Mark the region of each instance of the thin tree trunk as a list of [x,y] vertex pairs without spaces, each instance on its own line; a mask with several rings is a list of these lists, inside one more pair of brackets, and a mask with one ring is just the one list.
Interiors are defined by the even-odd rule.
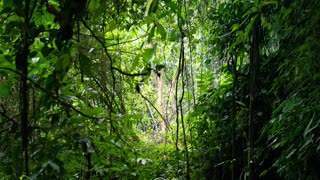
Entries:
[[[163,112],[164,107],[163,102],[163,75],[161,74],[163,74],[160,70],[159,75],[158,77],[157,75],[157,80],[158,96],[158,100],[157,105],[158,103],[158,109],[161,115],[162,113],[163,115],[164,110]],[[165,119],[160,118],[160,127],[163,138],[162,139],[163,142],[166,143],[166,124]]]
[[235,178],[235,162],[236,164],[235,155],[235,121],[236,111],[235,107],[236,107],[235,103],[236,99],[235,100],[237,84],[238,79],[237,70],[237,57],[235,52],[234,54],[236,55],[232,55],[232,68],[233,78],[232,95],[232,112],[231,117],[232,123],[231,121],[232,127],[232,152],[231,169],[231,179],[234,180]]
[[28,154],[28,136],[29,132],[28,125],[28,116],[29,106],[28,87],[27,83],[28,77],[28,66],[29,44],[30,46],[29,37],[30,39],[29,34],[27,30],[29,26],[29,10],[30,0],[26,0],[25,3],[25,21],[24,23],[25,27],[21,35],[23,40],[23,44],[19,50],[18,50],[15,61],[16,65],[16,69],[20,74],[20,91],[19,95],[20,103],[19,107],[20,109],[21,127],[22,149],[23,164],[22,167],[24,167],[26,176],[29,176],[29,168],[28,163],[29,159]]
[[255,176],[255,171],[253,155],[254,155],[254,141],[255,143],[254,134],[254,124],[256,112],[255,110],[256,108],[256,102],[255,104],[256,98],[256,94],[257,84],[256,79],[259,66],[259,55],[260,33],[260,15],[258,15],[255,20],[254,25],[251,36],[250,59],[250,94],[249,115],[249,152],[248,156],[249,174],[249,180],[253,180]]

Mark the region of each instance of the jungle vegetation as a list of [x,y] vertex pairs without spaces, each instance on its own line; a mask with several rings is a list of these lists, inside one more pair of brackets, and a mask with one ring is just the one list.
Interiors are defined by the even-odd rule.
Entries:
[[212,179],[288,179],[315,180],[320,179],[320,62],[320,1],[302,0],[107,0],[0,0],[0,180],[23,179]]

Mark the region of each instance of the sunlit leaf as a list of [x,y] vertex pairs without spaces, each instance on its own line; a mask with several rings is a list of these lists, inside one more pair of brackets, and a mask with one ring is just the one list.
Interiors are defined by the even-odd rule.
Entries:
[[148,62],[152,57],[154,53],[154,49],[152,48],[148,48],[144,50],[143,58],[145,62]]
[[246,106],[243,102],[239,101],[235,101],[236,103],[244,107],[246,107]]
[[105,110],[101,107],[96,107],[92,108],[84,109],[82,112],[88,115],[95,116],[100,114]]
[[234,24],[232,27],[232,32],[237,31],[239,28],[240,27],[239,24]]
[[[1,55],[0,53],[0,67],[3,67],[1,68],[15,69],[15,65],[9,62],[13,60],[12,59],[11,57],[6,55]],[[1,71],[5,69],[2,69],[0,68],[0,72]]]

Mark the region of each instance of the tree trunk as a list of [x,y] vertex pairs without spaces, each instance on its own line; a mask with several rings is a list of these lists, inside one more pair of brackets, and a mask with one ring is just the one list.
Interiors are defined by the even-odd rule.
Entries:
[[249,115],[249,152],[248,156],[249,176],[249,180],[253,180],[255,176],[255,168],[253,156],[254,154],[254,140],[255,142],[254,135],[255,135],[254,130],[254,125],[256,113],[256,101],[256,94],[257,84],[256,79],[258,71],[259,65],[259,55],[260,33],[260,28],[261,24],[260,19],[260,15],[258,15],[255,20],[254,25],[252,31],[250,45],[250,94]]

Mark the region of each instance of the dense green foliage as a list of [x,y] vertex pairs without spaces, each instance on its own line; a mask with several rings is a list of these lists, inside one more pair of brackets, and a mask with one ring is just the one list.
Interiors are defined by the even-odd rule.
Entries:
[[260,0],[249,1],[231,0],[201,1],[175,0],[111,0],[27,0],[23,1],[5,0],[0,3],[0,179],[319,179],[320,152],[320,136],[319,132],[320,116],[320,66],[317,61],[320,56],[320,1]]

